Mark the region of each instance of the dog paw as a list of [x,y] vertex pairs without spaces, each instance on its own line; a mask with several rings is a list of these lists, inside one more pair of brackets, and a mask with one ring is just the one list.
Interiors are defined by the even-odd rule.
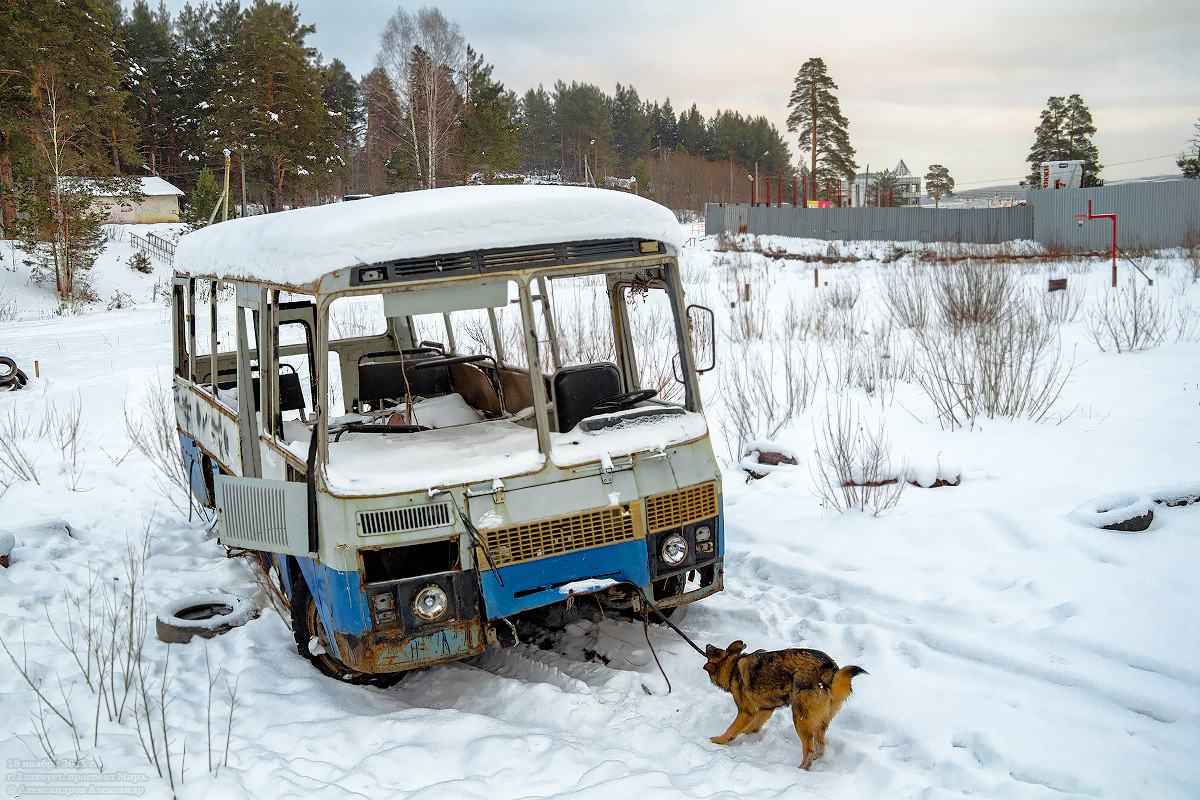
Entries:
[[727,744],[730,740],[730,739],[723,736],[713,736],[715,737],[710,737],[710,741],[714,743],[714,744],[723,745]]

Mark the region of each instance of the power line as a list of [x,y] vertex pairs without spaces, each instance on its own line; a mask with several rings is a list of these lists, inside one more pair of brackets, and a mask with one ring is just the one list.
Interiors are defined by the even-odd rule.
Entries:
[[[1112,167],[1158,160],[1166,158],[1176,158],[1178,154],[1176,153],[1169,154],[1117,163],[1100,165],[1104,168]],[[965,182],[957,184],[960,186],[966,186],[986,184],[1001,184],[1006,181],[1018,181],[1023,180],[1025,176],[1018,177],[1009,177],[998,179],[990,179],[981,181]]]

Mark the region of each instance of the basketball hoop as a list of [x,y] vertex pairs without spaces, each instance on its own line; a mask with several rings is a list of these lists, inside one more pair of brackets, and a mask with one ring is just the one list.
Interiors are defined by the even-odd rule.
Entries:
[[1075,215],[1075,219],[1077,222],[1079,227],[1082,228],[1085,222],[1089,219],[1088,215]]

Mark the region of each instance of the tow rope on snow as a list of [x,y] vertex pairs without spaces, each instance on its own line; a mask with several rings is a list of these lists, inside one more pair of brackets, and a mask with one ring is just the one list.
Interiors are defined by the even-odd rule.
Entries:
[[648,599],[640,587],[636,587],[639,596],[643,604],[655,613],[659,618],[663,622],[678,634],[682,639],[702,656],[707,657],[706,653],[675,625],[653,604]]

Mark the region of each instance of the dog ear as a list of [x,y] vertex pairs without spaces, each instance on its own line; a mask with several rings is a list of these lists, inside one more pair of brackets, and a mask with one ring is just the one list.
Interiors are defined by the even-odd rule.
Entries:
[[709,643],[706,647],[705,654],[707,658],[712,659],[721,651],[717,648]]
[[718,666],[718,664],[714,661],[707,661],[703,666],[704,669],[711,674],[714,673]]
[[728,648],[728,652],[732,654],[740,653],[745,650],[745,645],[743,641],[737,640],[730,644]]

